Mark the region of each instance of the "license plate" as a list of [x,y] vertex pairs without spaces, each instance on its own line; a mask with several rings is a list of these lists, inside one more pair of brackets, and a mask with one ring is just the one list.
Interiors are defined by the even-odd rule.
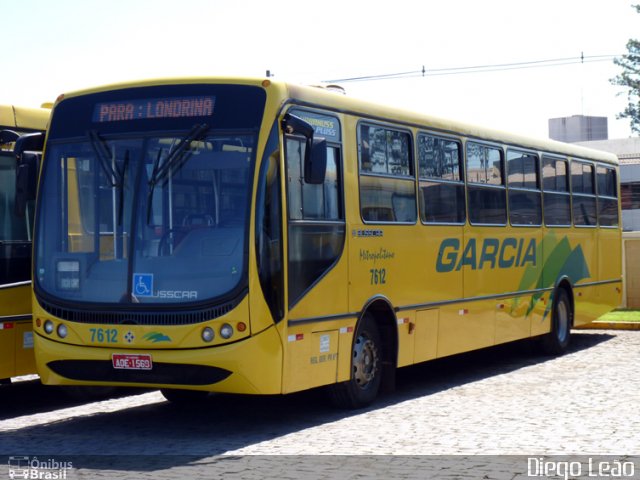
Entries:
[[139,370],[151,370],[153,365],[151,355],[147,354],[112,354],[112,364],[114,369]]

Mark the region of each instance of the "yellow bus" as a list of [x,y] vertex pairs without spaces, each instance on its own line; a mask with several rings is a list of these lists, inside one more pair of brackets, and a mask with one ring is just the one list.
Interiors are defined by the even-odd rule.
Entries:
[[571,327],[591,321],[619,304],[621,293],[621,235],[616,156],[562,143],[532,139],[368,103],[322,89],[258,79],[202,78],[120,84],[67,94],[56,101],[45,149],[36,213],[33,298],[36,358],[40,376],[45,384],[107,385],[161,388],[169,400],[189,399],[211,392],[284,394],[327,385],[336,404],[356,408],[371,403],[380,391],[392,388],[397,367],[534,336],[546,351],[558,355],[569,346]]
[[[20,165],[35,161],[34,152],[27,152],[16,156],[14,148],[17,144],[27,148],[26,143],[33,144],[34,138],[40,138],[42,143],[44,139],[43,135],[49,118],[50,109],[42,108],[27,108],[8,105],[0,105],[0,383],[8,383],[12,377],[35,373],[35,361],[33,351],[33,343],[31,305],[31,257],[34,204],[35,197],[25,199],[24,208],[16,208],[16,187],[17,173]],[[35,188],[35,175],[31,180]]]

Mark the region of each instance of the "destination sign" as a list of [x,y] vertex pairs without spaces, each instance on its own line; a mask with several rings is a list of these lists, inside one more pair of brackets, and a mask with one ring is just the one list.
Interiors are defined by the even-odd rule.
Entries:
[[99,103],[95,105],[92,120],[95,123],[131,121],[137,120],[177,118],[200,117],[212,116],[214,112],[215,96],[197,96],[195,97],[178,97],[164,98],[142,99]]

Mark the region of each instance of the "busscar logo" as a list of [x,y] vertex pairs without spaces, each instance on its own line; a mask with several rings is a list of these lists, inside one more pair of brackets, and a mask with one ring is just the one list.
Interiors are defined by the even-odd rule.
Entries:
[[51,458],[43,459],[38,459],[38,457],[18,456],[10,456],[8,460],[9,474],[9,479],[27,479],[50,480],[64,480],[68,478],[68,473],[73,467],[72,462],[59,461]]

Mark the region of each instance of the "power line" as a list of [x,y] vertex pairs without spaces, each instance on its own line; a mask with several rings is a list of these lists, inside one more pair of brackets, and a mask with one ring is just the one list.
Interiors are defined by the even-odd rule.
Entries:
[[496,72],[501,71],[534,68],[556,67],[569,65],[610,61],[622,55],[600,55],[586,56],[582,54],[578,57],[570,57],[551,59],[520,62],[454,67],[433,69],[426,69],[424,65],[420,70],[345,78],[328,80],[324,80],[323,83],[339,83],[363,81],[385,80],[409,78],[435,76],[454,75],[476,73]]

